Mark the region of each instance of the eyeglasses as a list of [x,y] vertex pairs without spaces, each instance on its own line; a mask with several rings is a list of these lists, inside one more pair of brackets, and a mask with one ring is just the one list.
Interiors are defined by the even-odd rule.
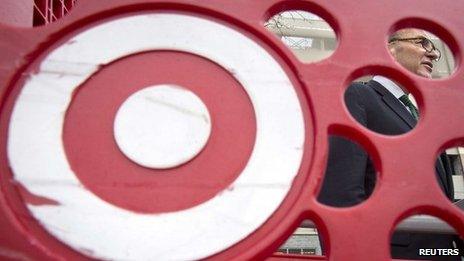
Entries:
[[420,43],[424,50],[425,49],[428,53],[435,51],[437,54],[437,58],[434,59],[434,61],[439,61],[441,57],[441,53],[439,49],[436,48],[430,39],[423,37],[415,37],[411,38],[394,38],[388,41],[391,43],[397,41],[411,41],[417,44]]

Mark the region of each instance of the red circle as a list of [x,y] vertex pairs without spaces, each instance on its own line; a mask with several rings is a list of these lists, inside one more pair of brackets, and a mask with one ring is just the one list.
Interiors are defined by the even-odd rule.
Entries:
[[[192,207],[212,198],[230,185],[240,174],[249,159],[255,139],[256,129],[255,115],[249,98],[244,90],[232,75],[216,64],[206,59],[193,54],[171,51],[155,51],[128,56],[102,68],[78,88],[67,111],[63,133],[64,146],[71,168],[86,188],[105,201],[128,210],[145,213],[156,213],[176,211]],[[130,95],[141,89],[159,84],[175,84],[188,89],[197,95],[204,103],[209,110],[212,122],[212,131],[208,142],[204,149],[192,160],[176,168],[162,170],[145,168],[125,157],[119,149],[113,137],[113,124],[117,110]]]

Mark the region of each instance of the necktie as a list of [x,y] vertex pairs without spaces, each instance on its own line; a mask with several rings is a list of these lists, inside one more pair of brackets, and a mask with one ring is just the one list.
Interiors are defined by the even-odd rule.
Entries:
[[408,107],[413,117],[417,120],[419,119],[419,114],[418,110],[408,97],[407,95],[404,95],[399,98],[399,99],[404,105]]

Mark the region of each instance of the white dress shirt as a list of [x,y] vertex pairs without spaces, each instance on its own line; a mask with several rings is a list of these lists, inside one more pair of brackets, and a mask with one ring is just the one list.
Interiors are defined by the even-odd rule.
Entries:
[[[408,95],[403,90],[403,89],[394,82],[391,80],[383,76],[378,75],[374,76],[373,79],[371,79],[379,83],[383,86],[390,92],[398,99],[402,96],[404,95]],[[406,106],[400,101],[403,106],[411,113],[410,109]]]

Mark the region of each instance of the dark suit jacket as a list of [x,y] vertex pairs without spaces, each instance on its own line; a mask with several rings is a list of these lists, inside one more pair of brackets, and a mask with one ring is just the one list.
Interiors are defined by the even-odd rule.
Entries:
[[[329,152],[328,163],[323,185],[319,197],[319,201],[327,205],[341,207],[353,206],[367,199],[374,189],[376,176],[376,171],[366,152],[357,144],[341,137],[331,136],[329,142]],[[417,123],[411,114],[397,98],[378,82],[370,81],[366,84],[358,83],[352,84],[345,93],[345,103],[351,114],[359,123],[376,132],[388,135],[397,135],[410,131]],[[423,235],[408,233],[395,233],[392,240],[392,254],[394,258],[408,258],[417,257],[417,247],[430,248],[452,248],[450,240],[451,236],[445,235],[432,235],[434,240],[428,244],[422,242],[418,247],[416,243],[424,239]],[[454,193],[451,177],[451,168],[447,156],[443,154],[437,159],[436,167],[437,180],[445,194],[452,200]],[[418,235],[419,241],[412,238]],[[435,241],[444,241],[437,245]]]

